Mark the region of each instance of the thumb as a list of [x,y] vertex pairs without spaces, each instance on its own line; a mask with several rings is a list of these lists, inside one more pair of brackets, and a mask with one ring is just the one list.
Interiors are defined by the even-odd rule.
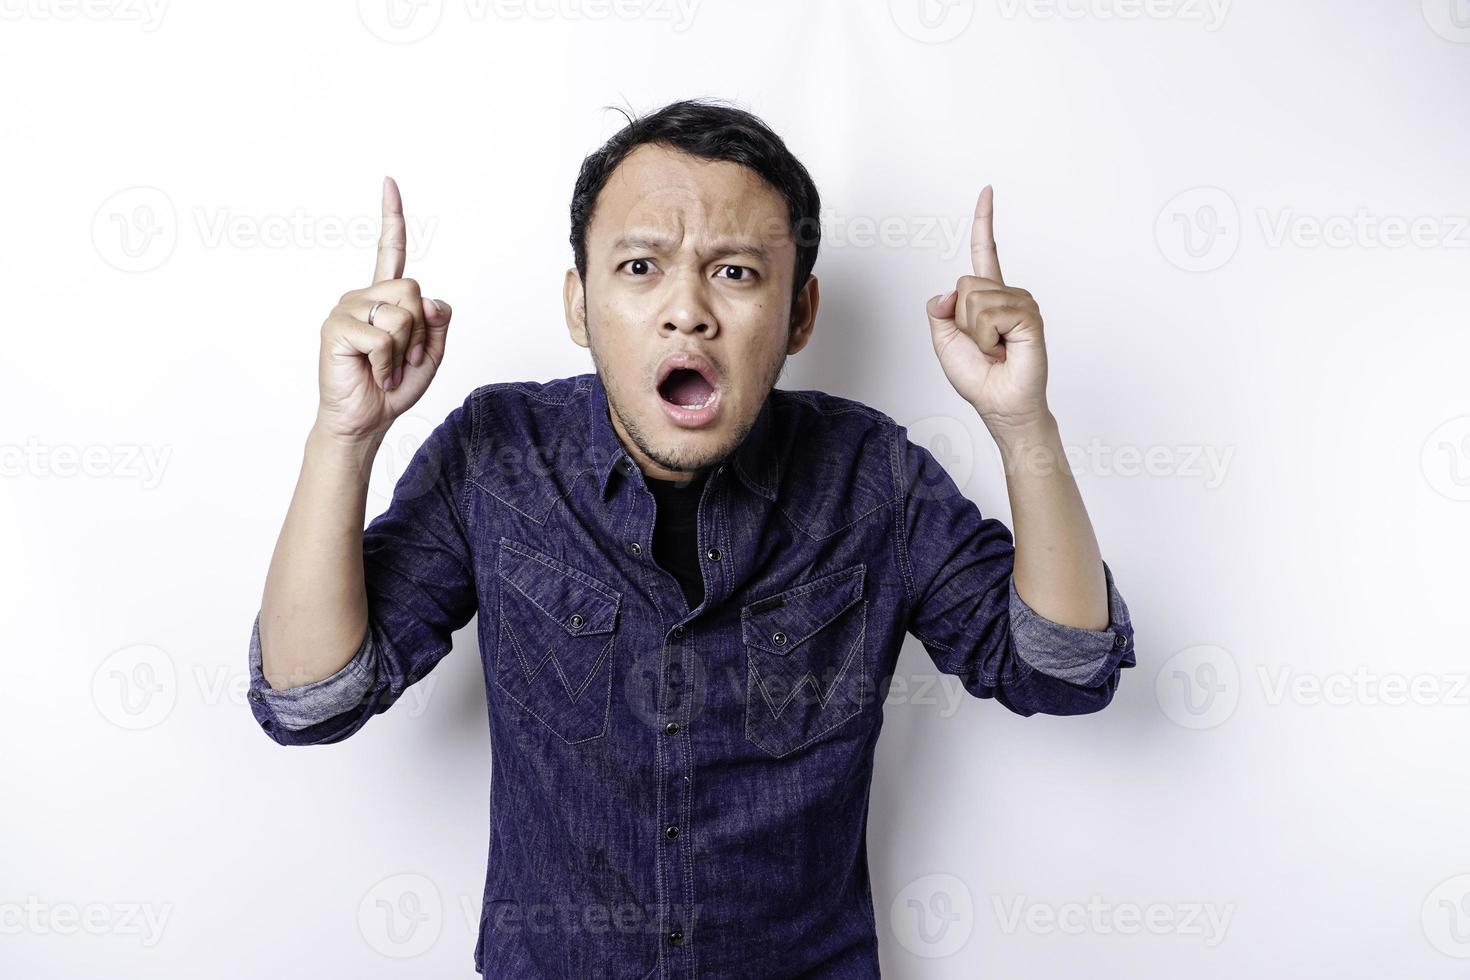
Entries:
[[446,301],[424,297],[422,301],[425,321],[427,329],[426,352],[433,357],[436,364],[441,363],[446,343],[448,327],[452,316],[452,308]]
[[948,293],[934,296],[926,304],[926,313],[928,317],[931,331],[937,332],[945,328],[953,328],[957,302],[957,291],[952,290]]

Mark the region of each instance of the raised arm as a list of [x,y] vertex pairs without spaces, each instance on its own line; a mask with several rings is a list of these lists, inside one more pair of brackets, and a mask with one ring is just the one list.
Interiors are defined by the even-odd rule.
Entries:
[[983,517],[926,448],[909,442],[901,426],[898,435],[903,478],[900,544],[911,583],[909,627],[942,670],[959,676],[976,696],[996,698],[1017,713],[1077,714],[1099,710],[1111,701],[1121,669],[1135,665],[1131,616],[1104,562],[1045,397],[1046,359],[1039,308],[1029,292],[1005,285],[992,230],[993,192],[988,185],[981,193],[974,212],[971,245],[973,275],[961,276],[954,291],[930,299],[927,308],[933,346],[948,380],[977,411],[1002,452],[1015,535],[996,519]]
[[421,297],[417,281],[405,279],[406,233],[400,193],[392,178],[385,178],[382,195],[382,225],[373,284],[344,294],[322,325],[319,359],[319,408],[306,442],[301,472],[270,564],[261,601],[260,634],[264,676],[278,690],[317,681],[340,671],[360,645],[368,620],[363,575],[362,536],[369,475],[375,454],[393,421],[422,397],[442,361],[450,314],[449,306]]
[[988,184],[979,195],[973,218],[971,244],[973,275],[962,276],[951,293],[930,299],[928,312],[934,349],[951,384],[976,409],[1001,452],[1012,513],[1015,542],[1015,586],[1022,599],[1037,612],[1058,623],[1099,631],[1108,624],[1108,599],[1100,550],[1079,490],[1065,458],[1057,424],[1046,400],[1047,364],[1039,306],[1027,290],[1005,285],[999,263],[993,228],[993,191]]

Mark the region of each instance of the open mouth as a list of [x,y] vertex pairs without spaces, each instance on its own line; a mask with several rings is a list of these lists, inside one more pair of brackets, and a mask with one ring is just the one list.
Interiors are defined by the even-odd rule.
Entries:
[[691,368],[674,368],[658,387],[659,393],[667,402],[689,410],[696,410],[706,406],[715,398],[716,388],[703,374]]
[[682,427],[695,428],[712,424],[718,414],[721,391],[719,373],[708,358],[692,352],[669,355],[660,366],[656,388],[665,412],[674,423]]

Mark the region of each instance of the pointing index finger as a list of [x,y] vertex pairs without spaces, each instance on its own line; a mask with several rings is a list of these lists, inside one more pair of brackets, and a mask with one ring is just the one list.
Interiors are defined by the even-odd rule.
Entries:
[[381,230],[373,282],[401,278],[405,269],[406,247],[406,230],[400,191],[395,181],[390,177],[385,177],[383,185]]
[[1004,284],[999,263],[993,228],[993,188],[988,183],[981,191],[975,208],[971,234],[971,253],[974,275]]

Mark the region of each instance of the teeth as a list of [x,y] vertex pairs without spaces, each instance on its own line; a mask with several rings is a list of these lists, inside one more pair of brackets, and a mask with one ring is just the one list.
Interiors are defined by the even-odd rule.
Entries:
[[687,410],[697,410],[706,406],[713,400],[715,393],[712,389],[710,393],[702,403],[681,405],[680,407],[684,408]]

